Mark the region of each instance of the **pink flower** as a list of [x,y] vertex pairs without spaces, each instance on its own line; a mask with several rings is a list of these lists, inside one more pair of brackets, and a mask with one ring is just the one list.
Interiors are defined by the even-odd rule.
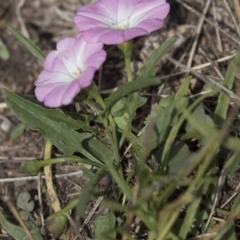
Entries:
[[80,36],[77,38],[67,38],[60,40],[57,44],[57,50],[51,51],[47,56],[43,64],[43,69],[35,83],[36,88],[35,91],[35,95],[40,102],[44,102],[45,105],[49,107],[57,107],[70,104],[75,96],[79,93],[81,89],[89,86],[94,76],[95,71],[100,68],[100,67],[106,58],[106,52],[102,50],[103,44],[101,43],[88,43]]
[[84,39],[89,42],[102,42],[105,44],[119,44],[136,37],[148,34],[155,30],[160,29],[163,25],[163,21],[166,17],[169,11],[170,5],[164,0],[100,0],[96,4],[86,5],[79,9],[74,19],[75,24],[79,31],[83,32]]

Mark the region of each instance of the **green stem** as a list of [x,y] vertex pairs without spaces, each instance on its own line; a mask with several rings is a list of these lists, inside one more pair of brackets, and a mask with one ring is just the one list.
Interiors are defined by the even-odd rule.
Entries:
[[[88,164],[90,162],[82,158],[74,156],[70,156],[72,157],[66,157],[50,159],[40,161],[36,160],[31,160],[26,162],[22,168],[22,171],[27,174],[34,174],[38,173],[41,169],[41,168],[49,165],[58,164],[56,163],[70,162]],[[102,167],[102,166],[96,163],[93,164],[98,167]]]
[[108,131],[109,139],[113,148],[114,154],[115,156],[115,160],[117,164],[120,162],[119,150],[117,137],[116,132],[116,125],[114,120],[111,115],[110,113],[109,116],[109,121],[111,129],[108,128],[110,127],[106,125],[105,127],[107,130]]
[[[104,122],[105,128],[107,132],[108,138],[112,147],[116,163],[119,164],[120,162],[119,150],[116,132],[116,125],[114,120],[111,115],[112,114],[109,114],[108,121],[107,120]],[[119,187],[126,196],[128,199],[132,199],[132,193],[131,189],[128,185],[125,180],[119,173],[116,168],[117,167],[113,165],[113,162],[107,161],[105,161],[105,164],[108,170],[115,181],[118,185]],[[109,126],[108,124],[109,122]]]
[[129,41],[123,42],[123,43],[118,45],[119,50],[121,51],[124,57],[125,67],[126,67],[127,75],[128,82],[131,82],[133,80],[132,73],[131,64],[131,60],[133,45],[133,41],[131,40]]
[[67,205],[66,207],[61,210],[62,213],[66,213],[75,208],[77,205],[79,201],[79,199],[76,199],[74,200]]
[[131,62],[131,57],[124,57],[125,67],[126,67],[127,75],[128,82],[131,82],[133,79],[132,75]]
[[108,170],[115,181],[119,187],[129,200],[132,200],[132,196],[133,197],[131,189],[128,185],[124,179],[125,178],[122,178],[116,169],[116,165],[115,167],[112,162],[108,161],[105,162],[105,163],[107,167]]

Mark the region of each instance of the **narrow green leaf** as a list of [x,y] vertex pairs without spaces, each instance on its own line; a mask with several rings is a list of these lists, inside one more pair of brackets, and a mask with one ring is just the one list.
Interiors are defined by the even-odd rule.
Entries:
[[[189,114],[188,109],[184,114],[184,116],[188,118],[188,121],[190,121],[190,123],[197,132],[203,136],[206,136],[208,139],[209,137],[210,136],[216,136],[219,132],[218,130],[207,125],[202,123],[199,119]],[[223,143],[224,147],[228,148],[237,152],[239,152],[240,140],[240,139],[228,135]]]
[[0,224],[5,231],[9,234],[16,240],[29,240],[28,236],[27,235],[23,229],[15,225],[8,222],[3,213],[2,209],[0,207]]
[[174,100],[177,101],[180,96],[180,98],[182,97],[186,97],[188,95],[189,91],[189,86],[191,82],[192,76],[188,76],[188,77],[184,79],[179,88],[175,96]]
[[11,132],[10,137],[11,139],[15,139],[23,134],[26,128],[26,125],[23,123],[19,123]]
[[236,233],[236,227],[234,222],[230,222],[230,223],[225,225],[224,227],[220,229],[214,237],[214,240],[221,240],[225,239],[232,240],[236,240],[240,238],[237,238]]
[[201,198],[197,198],[190,204],[187,210],[186,215],[183,222],[179,233],[179,237],[182,239],[186,239],[187,237],[188,232],[189,232],[196,216],[197,211],[199,210],[199,206],[201,202]]
[[33,56],[37,57],[40,61],[44,61],[45,57],[45,54],[35,45],[29,40],[20,33],[10,25],[11,24],[6,23],[8,29],[22,44],[30,51]]
[[171,175],[176,175],[176,174],[182,167],[188,163],[188,159],[192,154],[192,152],[190,151],[188,146],[183,142],[176,142],[172,147],[171,151],[169,155],[168,168],[168,173]]
[[[202,123],[206,124],[211,127],[215,127],[215,125],[211,117],[205,113],[205,111],[203,103],[201,102],[195,109],[192,113],[192,116],[194,116],[199,119]],[[188,122],[185,128],[186,132],[192,132],[194,129],[189,122]]]
[[115,215],[111,212],[109,212],[109,213],[103,216],[97,216],[95,220],[95,235],[97,240],[106,240],[107,238],[108,237],[114,239],[115,239],[116,235],[116,234],[114,231],[116,220]]
[[[164,101],[162,105],[161,100],[158,105],[154,111],[148,116],[154,116],[155,120],[154,121],[156,122],[152,122],[152,126],[151,128],[147,128],[143,132],[138,139],[138,142],[142,140],[141,144],[145,147],[143,149],[148,153],[152,150],[157,147],[163,142],[167,140],[168,142],[168,134],[173,126],[174,126],[177,121],[179,114],[186,108],[188,103],[188,99],[183,97],[180,98],[182,99],[178,99],[177,103],[180,107],[176,108],[175,109],[173,99],[171,96],[163,100]],[[148,120],[146,124],[148,125]],[[173,143],[172,141],[171,144]]]
[[[81,190],[79,198],[79,202],[77,208],[77,214],[78,214],[82,217],[84,216],[87,205],[88,204],[91,197],[92,192],[94,188],[99,182],[107,173],[105,169],[101,169],[103,170],[100,170],[96,173],[95,174],[91,174],[90,172],[87,173],[91,175],[91,176],[87,182],[85,184]],[[83,171],[87,171],[89,170],[83,169]]]
[[[189,113],[195,108],[196,108],[198,104],[199,104],[207,97],[211,95],[212,95],[212,93],[208,93],[201,96],[192,103],[187,109],[187,111],[182,114],[175,123],[172,128],[169,134],[164,147],[163,154],[163,161],[166,163],[168,159],[168,154],[170,153],[172,144],[173,144],[178,133],[180,128],[187,117],[186,112]],[[174,103],[176,106],[180,106],[181,102],[181,101],[174,99]],[[184,101],[184,99],[182,96],[182,100]],[[184,110],[183,108],[182,110]]]
[[112,150],[100,141],[94,138],[92,138],[84,140],[82,144],[85,150],[91,152],[91,154],[104,163],[104,162],[108,161],[113,162],[114,160],[114,155],[112,151]]
[[6,61],[10,58],[10,54],[6,46],[0,37],[0,59],[3,59],[1,60]]
[[[225,93],[224,92],[220,92],[216,109],[215,110],[215,117],[214,121],[218,126],[221,125],[226,118],[230,100],[229,96]],[[238,49],[238,51],[236,55],[234,56],[229,65],[227,71],[226,76],[222,84],[229,89],[232,89],[235,77],[235,74],[240,65],[240,49]]]
[[123,98],[125,96],[131,93],[136,92],[146,87],[157,85],[158,85],[161,83],[158,77],[141,77],[136,80],[131,82],[125,83],[125,84],[121,86],[106,99],[106,104],[109,109],[114,103]]
[[154,69],[156,65],[160,60],[171,48],[176,41],[178,39],[174,38],[171,38],[164,42],[159,48],[154,51],[153,52],[150,57],[146,62],[140,71],[139,76],[138,78],[145,77],[154,76]]

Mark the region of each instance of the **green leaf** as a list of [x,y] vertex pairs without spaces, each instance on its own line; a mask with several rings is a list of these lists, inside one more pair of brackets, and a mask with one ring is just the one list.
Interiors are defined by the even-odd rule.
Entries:
[[15,139],[23,134],[26,128],[26,125],[23,123],[19,123],[11,132],[10,137],[11,139]]
[[[192,116],[194,116],[198,119],[203,123],[208,125],[210,127],[215,127],[215,125],[211,117],[205,113],[205,111],[203,103],[200,103],[195,109],[192,113]],[[185,128],[186,132],[192,132],[194,129],[189,122],[188,122]]]
[[[189,101],[188,98],[187,98],[180,93],[180,94],[178,92],[177,96],[174,97],[174,99],[173,103],[171,107],[172,111],[172,116],[170,120],[172,121],[172,125],[171,123],[172,129],[179,123],[179,119],[184,111],[188,105]],[[164,146],[162,157],[165,168],[166,167],[168,159],[168,155],[169,155],[171,151],[172,145],[175,141],[175,139],[176,135],[170,134],[170,131],[169,134],[166,139],[166,142]],[[180,88],[180,92],[181,92],[181,86]]]
[[27,235],[23,229],[15,225],[8,222],[3,213],[2,209],[0,207],[0,224],[4,230],[16,240],[29,240],[28,236]]
[[97,216],[95,220],[95,232],[96,240],[106,240],[108,237],[115,240],[116,234],[114,230],[116,222],[116,220],[115,215],[111,212],[109,212],[109,213],[103,216]]
[[6,46],[2,40],[1,39],[0,37],[0,59],[5,60],[3,61],[7,61],[10,57],[10,54]]
[[26,38],[19,32],[15,29],[9,24],[8,23],[6,24],[9,31],[24,45],[33,56],[38,58],[39,60],[43,62],[45,58],[45,54],[35,45],[29,40]]
[[[63,111],[59,109],[50,109],[43,107],[37,103],[36,103],[32,100],[23,96],[14,93],[6,89],[2,89],[5,96],[5,100],[7,104],[16,115],[19,115],[19,119],[24,117],[25,119],[34,123],[35,119],[38,119],[43,122],[45,126],[44,121],[48,118],[57,123],[58,122],[64,122],[69,128],[74,130],[81,129],[94,133],[96,132],[96,131],[84,122],[79,120],[75,120],[67,115],[63,113]],[[26,113],[25,117],[24,116]]]
[[[177,135],[182,125],[186,118],[187,117],[185,112],[178,118],[176,118],[172,128],[169,134],[164,147],[163,154],[163,162],[166,163],[167,163],[168,159],[168,156],[171,150],[171,147],[174,142]],[[185,110],[186,106],[186,98],[179,96],[181,97],[175,98],[174,97],[174,102],[173,104],[180,112]],[[210,95],[212,95],[212,93],[207,93],[201,96],[197,99],[187,108],[187,112],[190,112],[198,106],[204,99]]]
[[17,202],[17,206],[21,209],[25,210],[25,211],[29,212],[33,211],[34,207],[34,201],[30,201],[31,197],[29,193],[27,192],[22,192],[18,195]]
[[147,98],[141,97],[138,93],[134,93],[120,100],[115,104],[113,106],[111,109],[111,112],[114,117],[117,127],[118,125],[118,130],[123,133],[119,144],[121,147],[126,137],[128,138],[131,133],[131,128],[132,124],[131,123],[134,118],[136,115],[136,110],[141,106],[145,104],[147,100]]
[[91,152],[92,155],[101,162],[103,163],[107,161],[113,162],[114,160],[114,155],[111,149],[104,144],[100,141],[94,138],[90,138],[83,141],[82,146],[83,146],[85,150]]
[[238,171],[240,162],[240,153],[238,152],[237,152],[231,156],[226,162],[224,166],[224,170],[227,170],[225,171],[229,173],[227,174],[233,175]]
[[48,217],[45,222],[45,224],[48,230],[54,237],[54,239],[57,239],[62,233],[66,231],[67,227],[68,221],[67,215],[63,213],[60,211],[61,212],[56,212]]
[[[223,92],[220,92],[218,100],[217,106],[214,113],[215,113],[215,117],[214,122],[218,125],[216,126],[221,126],[221,125],[226,118],[230,100],[230,97]],[[237,53],[233,58],[230,63],[227,70],[226,76],[222,84],[229,89],[232,89],[235,77],[235,74],[239,67],[240,63],[240,48],[239,48]]]
[[87,174],[91,176],[91,177],[85,184],[81,190],[79,198],[79,202],[77,208],[77,213],[82,217],[84,216],[85,212],[85,210],[88,204],[91,197],[92,192],[94,188],[99,182],[107,173],[105,169],[100,170],[96,173],[95,174],[91,174],[91,172],[86,169],[82,169],[85,173],[87,170]]
[[142,97],[137,93],[132,93],[134,94],[131,94],[127,97],[125,97],[121,99],[112,106],[111,111],[112,115],[114,116],[118,116],[118,117],[124,114],[124,113],[128,113],[129,116],[131,116],[131,119],[135,117],[136,113],[136,110],[141,106],[145,104],[148,98]]
[[137,142],[141,143],[142,146],[144,146],[144,151],[146,151],[146,155],[152,150],[160,145],[166,137],[168,132],[169,132],[171,123],[172,123],[172,107],[166,108],[162,108],[160,104],[156,107],[156,108],[147,118],[146,125],[149,126],[145,128],[140,136],[137,140]]
[[[203,136],[207,136],[205,137],[209,138],[209,136],[215,136],[220,133],[219,132],[218,130],[207,125],[202,123],[199,119],[194,116],[190,115],[188,111],[190,110],[188,109],[187,109],[184,114],[188,120],[197,132]],[[228,135],[223,143],[223,144],[225,147],[236,151],[239,152],[240,140],[237,138],[230,135]]]
[[220,229],[214,237],[214,240],[223,240],[221,239],[236,240],[240,238],[237,238],[236,233],[236,228],[235,223],[231,222],[230,223],[225,225],[225,226]]
[[24,221],[30,220],[29,219],[29,215],[26,211],[22,210],[21,211],[20,209],[19,214]]
[[177,101],[178,106],[176,108],[174,105],[174,100],[172,96],[168,96],[170,97],[165,98],[163,102],[164,103],[160,103],[163,101],[160,101],[156,108],[149,116],[151,116],[145,124],[149,125],[149,119],[152,119],[152,127],[150,128],[146,128],[140,136],[137,141],[137,142],[141,141],[141,143],[144,147],[144,150],[148,153],[152,150],[157,147],[164,141],[166,141],[169,132],[172,126],[174,125],[178,118],[180,113],[185,109],[188,103],[188,99],[183,97]]
[[[182,220],[182,225],[179,233],[179,237],[182,239],[186,239],[187,237],[188,232],[191,230],[191,225],[193,224],[194,220],[196,217],[196,215],[199,210],[199,206],[201,202],[201,198],[196,198],[189,206],[187,209],[186,215],[185,217],[183,222]],[[200,219],[200,221],[203,221],[203,219]]]
[[189,91],[189,86],[191,82],[192,76],[187,77],[186,79],[184,79],[179,88],[175,96],[174,100],[175,102],[179,100],[178,99],[182,97],[186,97],[188,95]]
[[5,100],[9,108],[14,112],[18,119],[27,125],[33,130],[37,130],[42,134],[44,138],[48,140],[60,150],[64,153],[65,156],[70,156],[74,153],[77,152],[81,153],[92,161],[102,164],[99,160],[92,156],[90,152],[85,150],[81,145],[82,141],[88,138],[92,137],[93,134],[88,132],[80,133],[73,130],[75,129],[82,128],[85,130],[93,130],[84,123],[80,121],[73,120],[68,116],[64,115],[61,110],[57,109],[46,109],[23,98],[5,89],[4,90]]
[[121,99],[125,96],[131,93],[136,92],[146,87],[157,85],[158,85],[161,83],[158,77],[140,77],[136,80],[131,82],[125,83],[125,84],[121,86],[106,99],[106,104],[109,109],[114,103]]
[[190,151],[188,146],[183,142],[176,142],[172,147],[169,155],[168,162],[168,172],[170,175],[174,175],[181,169],[189,162],[189,158],[192,154],[192,152]]
[[33,239],[36,240],[43,240],[43,237],[41,236],[40,229],[37,227],[32,227],[30,231],[32,236],[33,236]]
[[164,42],[159,48],[154,51],[153,52],[150,57],[146,62],[140,71],[139,76],[138,78],[152,76],[154,75],[154,70],[155,66],[166,53],[167,52],[168,52],[176,41],[178,39],[174,38],[171,38]]

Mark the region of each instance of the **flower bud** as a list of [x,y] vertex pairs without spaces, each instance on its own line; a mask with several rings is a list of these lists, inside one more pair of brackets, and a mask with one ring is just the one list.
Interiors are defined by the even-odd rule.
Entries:
[[25,162],[21,169],[23,173],[33,175],[33,174],[37,174],[40,170],[42,166],[38,163],[40,162],[36,160],[32,160]]
[[47,228],[49,232],[53,235],[54,239],[56,239],[65,231],[67,227],[67,223],[68,219],[66,215],[61,212],[57,212],[47,218],[45,222]]

